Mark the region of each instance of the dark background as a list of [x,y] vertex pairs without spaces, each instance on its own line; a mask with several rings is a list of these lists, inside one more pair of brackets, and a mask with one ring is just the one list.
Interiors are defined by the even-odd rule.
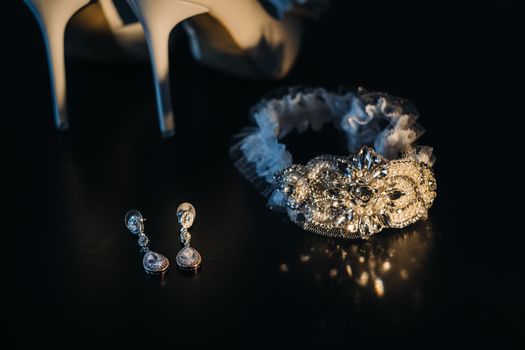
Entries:
[[[513,137],[523,113],[513,83],[518,81],[517,47],[523,44],[517,8],[505,3],[461,7],[445,3],[390,5],[374,2],[337,1],[321,21],[308,24],[301,55],[289,76],[281,82],[256,82],[233,77],[194,62],[183,36],[173,47],[171,77],[177,128],[176,137],[166,140],[159,137],[149,65],[137,63],[106,63],[67,59],[70,130],[60,133],[53,128],[46,57],[36,21],[20,0],[4,12],[2,114],[3,232],[4,243],[3,316],[10,326],[2,331],[14,348],[40,344],[146,346],[161,342],[171,347],[211,344],[276,347],[280,345],[367,347],[470,347],[477,346],[520,347],[523,325],[522,251],[523,173],[521,139]],[[426,133],[419,142],[435,147],[438,196],[427,221],[402,230],[385,231],[369,242],[341,241],[311,236],[269,209],[254,188],[234,169],[227,153],[233,137],[247,123],[248,110],[261,96],[276,87],[298,84],[333,87],[359,86],[407,97],[418,107]],[[124,212],[136,207],[149,219],[145,227],[153,248],[173,260],[179,248],[175,210],[181,201],[191,201],[198,211],[191,244],[203,254],[203,268],[197,276],[187,277],[172,268],[164,281],[145,276],[136,242],[123,225]],[[321,153],[344,154],[344,141],[331,129],[318,134],[292,135],[289,140],[294,155],[302,161]]]

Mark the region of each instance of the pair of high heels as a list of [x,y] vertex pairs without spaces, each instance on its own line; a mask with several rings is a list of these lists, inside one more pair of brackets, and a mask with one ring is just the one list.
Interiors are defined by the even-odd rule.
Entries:
[[55,123],[58,129],[65,129],[69,127],[66,100],[66,78],[64,56],[64,34],[69,21],[75,14],[96,5],[99,17],[103,17],[116,41],[132,54],[146,46],[151,63],[160,131],[166,137],[173,135],[175,130],[174,119],[170,95],[168,41],[173,28],[181,23],[189,37],[192,54],[197,60],[230,72],[254,78],[282,78],[291,68],[297,55],[301,38],[301,18],[292,11],[300,0],[189,0],[24,0],[37,19],[45,41],[49,65]]

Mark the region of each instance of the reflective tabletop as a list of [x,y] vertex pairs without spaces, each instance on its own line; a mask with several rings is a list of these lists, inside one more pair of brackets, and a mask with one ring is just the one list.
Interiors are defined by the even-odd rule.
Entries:
[[[280,346],[427,347],[455,345],[466,348],[479,344],[512,345],[523,324],[521,249],[518,242],[520,206],[497,205],[493,203],[518,203],[524,187],[507,190],[487,189],[488,177],[471,175],[458,148],[468,144],[463,133],[470,123],[451,110],[461,105],[460,93],[450,88],[450,101],[445,103],[441,94],[457,71],[447,58],[452,46],[458,43],[453,30],[438,32],[444,23],[421,9],[414,18],[406,8],[389,7],[377,12],[373,5],[360,4],[358,10],[339,1],[321,22],[308,23],[299,60],[289,76],[281,82],[245,80],[217,71],[193,61],[185,38],[174,44],[171,81],[177,133],[171,139],[159,137],[150,69],[147,63],[107,63],[71,58],[67,60],[71,129],[61,133],[53,128],[45,54],[38,27],[21,2],[12,11],[20,34],[8,40],[13,56],[4,88],[3,171],[8,177],[4,199],[8,258],[3,286],[9,293],[8,334],[18,348],[35,344],[146,346],[161,343],[174,347],[222,344],[232,346],[276,348]],[[418,108],[426,131],[421,142],[433,146],[438,160],[434,168],[439,192],[427,220],[399,230],[388,229],[368,241],[331,239],[303,231],[280,214],[266,208],[263,197],[236,171],[227,153],[235,134],[248,124],[248,111],[262,96],[278,87],[297,84],[336,88],[341,85],[381,90],[410,99]],[[153,249],[167,256],[174,265],[163,278],[145,275],[137,242],[124,225],[124,214],[131,209],[139,209],[147,220],[145,229]],[[175,256],[181,247],[176,212],[179,203],[192,202],[197,212],[190,243],[202,254],[202,267],[197,274],[181,274],[174,268]],[[329,128],[319,133],[292,134],[287,140],[297,163],[321,154],[345,154],[344,138]],[[519,166],[490,174],[490,183],[507,184],[525,174]],[[418,43],[417,56],[406,51],[410,43]],[[376,13],[378,26],[369,28],[370,13]],[[484,161],[485,154],[476,152],[470,161]],[[457,25],[459,15],[450,14],[449,22]],[[421,31],[428,40],[421,43]]]

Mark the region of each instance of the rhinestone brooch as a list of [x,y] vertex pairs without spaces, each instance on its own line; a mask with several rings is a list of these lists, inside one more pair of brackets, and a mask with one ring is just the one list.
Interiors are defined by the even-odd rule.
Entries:
[[362,147],[358,153],[347,157],[327,155],[317,157],[309,161],[305,166],[294,163],[275,175],[275,187],[282,194],[290,219],[304,229],[322,235],[346,238],[361,238],[366,239],[386,228],[402,228],[427,217],[427,211],[431,206],[436,194],[436,182],[431,168],[423,162],[418,161],[416,156],[408,154],[399,159],[389,161],[369,147]]

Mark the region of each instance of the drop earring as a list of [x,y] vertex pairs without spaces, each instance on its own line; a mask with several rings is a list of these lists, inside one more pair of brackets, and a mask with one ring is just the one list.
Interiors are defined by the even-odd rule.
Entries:
[[181,226],[180,235],[181,242],[184,246],[178,253],[176,257],[176,261],[179,268],[183,270],[195,271],[198,270],[201,264],[202,260],[200,253],[195,249],[190,246],[191,235],[188,230],[192,225],[196,216],[196,211],[192,204],[188,203],[182,203],[177,209],[177,215],[178,221]]
[[136,210],[129,210],[125,216],[125,225],[131,233],[138,236],[138,244],[141,248],[141,253],[144,253],[143,260],[143,267],[148,274],[160,275],[165,273],[168,269],[169,265],[169,260],[161,254],[150,250],[149,247],[149,239],[144,232],[144,222],[145,220],[140,212]]

